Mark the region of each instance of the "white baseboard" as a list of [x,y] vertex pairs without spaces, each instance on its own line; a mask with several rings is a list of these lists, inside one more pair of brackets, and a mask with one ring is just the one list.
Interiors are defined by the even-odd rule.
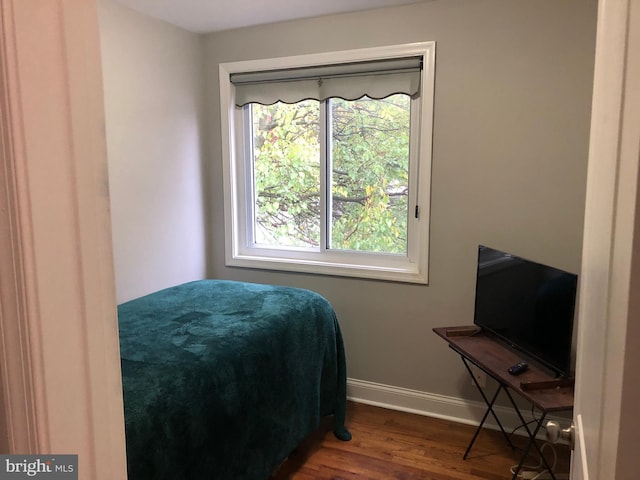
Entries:
[[[476,426],[479,424],[486,410],[485,403],[472,401],[414,390],[355,379],[347,379],[347,393],[348,399],[357,402],[390,409],[423,415]],[[494,410],[506,432],[509,433],[522,424],[513,408],[501,406],[494,406]],[[498,430],[499,428],[492,415],[489,415],[484,425],[488,428]],[[545,420],[554,420],[564,423],[568,423],[566,419],[548,416]],[[530,412],[520,411],[526,421],[532,420]],[[525,429],[519,429],[515,434],[526,435]],[[544,438],[544,429],[540,430],[539,438]]]

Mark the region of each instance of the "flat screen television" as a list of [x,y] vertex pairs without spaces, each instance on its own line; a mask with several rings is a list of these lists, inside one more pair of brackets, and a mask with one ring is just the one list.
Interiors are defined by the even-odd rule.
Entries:
[[478,252],[474,323],[485,331],[547,367],[558,376],[569,377],[572,371],[571,358],[574,314],[577,286],[577,275],[481,245]]

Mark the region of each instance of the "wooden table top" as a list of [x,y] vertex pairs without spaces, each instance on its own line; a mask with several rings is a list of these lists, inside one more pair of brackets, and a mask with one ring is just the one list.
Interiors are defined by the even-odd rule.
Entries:
[[[468,334],[474,327],[443,327],[433,329],[434,332],[447,341],[452,349],[484,370],[497,381],[509,388],[544,412],[553,412],[572,409],[574,400],[572,379],[558,379],[547,369],[495,338],[481,331],[472,334]],[[508,373],[508,367],[525,360],[530,367],[524,372],[515,376]]]

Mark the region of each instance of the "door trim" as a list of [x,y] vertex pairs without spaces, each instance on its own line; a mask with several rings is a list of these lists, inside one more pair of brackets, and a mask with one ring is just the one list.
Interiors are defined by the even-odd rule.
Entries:
[[111,237],[102,78],[96,0],[0,0],[1,95],[0,168],[2,172],[0,232],[2,303],[0,332],[5,364],[0,371],[9,433],[5,441],[10,453],[77,454],[83,479],[126,479],[125,437]]

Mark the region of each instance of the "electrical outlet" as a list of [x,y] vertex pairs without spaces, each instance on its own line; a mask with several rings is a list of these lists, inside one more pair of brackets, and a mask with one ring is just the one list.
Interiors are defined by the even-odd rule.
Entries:
[[[553,478],[549,472],[547,471],[540,472],[536,471],[520,471],[517,478],[523,480],[533,480],[531,479],[540,480],[548,480]],[[569,479],[569,473],[554,473],[556,480],[565,480]]]
[[[477,383],[481,388],[485,388],[487,380],[486,373],[479,368],[473,365],[470,365],[471,370],[474,377],[477,382]],[[476,383],[472,380],[471,379],[472,385],[474,385],[475,387]]]

